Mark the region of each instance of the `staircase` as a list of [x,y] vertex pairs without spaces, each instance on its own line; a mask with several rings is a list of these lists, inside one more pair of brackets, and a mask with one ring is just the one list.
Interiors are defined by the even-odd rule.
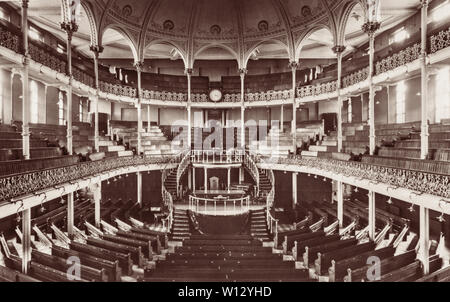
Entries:
[[177,196],[177,169],[172,169],[174,170],[170,171],[164,183],[165,186],[167,191],[171,194],[173,198],[176,198]]
[[252,211],[250,213],[250,231],[252,236],[257,239],[263,241],[268,241],[270,240],[266,222],[266,214],[265,209],[260,209],[262,210],[258,210]]
[[259,184],[260,196],[267,196],[267,195],[270,191],[272,188],[270,181],[267,176],[264,169],[262,169],[258,168],[259,172]]
[[188,238],[190,238],[191,233],[190,232],[189,222],[189,218],[186,210],[174,209],[174,213],[172,230],[171,239],[175,241],[182,241]]

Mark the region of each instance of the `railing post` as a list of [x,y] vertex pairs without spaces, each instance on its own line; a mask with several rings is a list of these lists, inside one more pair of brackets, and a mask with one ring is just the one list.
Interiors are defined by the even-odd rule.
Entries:
[[32,209],[28,208],[22,211],[22,268],[22,273],[27,274],[28,272],[29,264],[31,260],[31,210]]

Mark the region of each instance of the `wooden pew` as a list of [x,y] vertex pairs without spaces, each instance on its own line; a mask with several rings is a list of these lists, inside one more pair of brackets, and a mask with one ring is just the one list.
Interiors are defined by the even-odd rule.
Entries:
[[85,253],[67,249],[52,245],[52,255],[67,259],[72,256],[78,257],[81,261],[82,265],[88,266],[94,268],[101,270],[105,270],[109,282],[116,282],[121,280],[121,269],[119,266],[119,261],[117,260],[112,261],[101,258]]
[[316,231],[318,232],[313,232],[303,233],[287,236],[284,237],[284,240],[282,244],[284,254],[288,254],[286,253],[294,246],[295,242],[296,241],[301,242],[301,241],[322,236],[326,236],[324,231]]
[[102,236],[102,239],[124,245],[131,246],[138,248],[139,247],[141,248],[143,253],[145,253],[146,257],[147,258],[151,260],[153,257],[153,251],[151,243],[151,241],[145,241],[132,238],[123,237],[114,235],[113,235],[106,234]]
[[137,247],[116,243],[109,241],[90,237],[87,240],[87,244],[112,251],[118,252],[123,254],[130,253],[133,262],[140,267],[143,267],[146,261],[143,253],[141,247]]
[[309,267],[309,265],[317,254],[321,252],[324,252],[336,250],[343,248],[349,247],[349,246],[353,247],[357,244],[357,240],[354,238],[349,238],[351,239],[347,239],[334,241],[324,243],[314,246],[313,245],[305,247],[305,251],[303,254],[303,262],[305,267]]
[[295,261],[297,261],[298,254],[299,255],[303,255],[304,251],[305,253],[305,248],[310,247],[316,246],[324,244],[330,244],[335,241],[339,241],[340,239],[340,235],[336,234],[332,235],[325,236],[325,235],[313,238],[303,241],[295,241],[293,249],[293,256]]
[[159,235],[153,236],[155,235],[148,235],[130,232],[122,231],[120,230],[115,234],[120,237],[131,238],[138,240],[147,241],[151,242],[151,247],[155,250],[157,254],[161,254],[162,246],[161,242],[160,237]]
[[3,266],[0,265],[0,281],[7,282],[41,282],[41,281],[37,279],[21,273],[21,272],[12,269],[7,267]]
[[[408,265],[388,273],[381,276],[379,280],[374,281],[381,282],[410,282],[414,281],[423,276],[423,268],[422,264],[419,259],[414,261],[414,262]],[[430,273],[432,273],[436,271],[442,267],[442,259],[437,256],[439,255],[434,255],[429,257]]]
[[[67,269],[71,267],[71,264],[68,264],[66,258],[61,258],[57,256],[54,256],[43,253],[33,249],[32,254],[32,260],[43,265],[62,271],[67,271]],[[108,281],[105,269],[98,269],[90,267],[80,263],[80,267],[81,279],[92,280],[96,282],[104,282]]]
[[294,236],[302,234],[310,233],[311,231],[307,228],[302,228],[304,229],[299,229],[282,232],[279,232],[276,240],[275,245],[276,248],[282,246],[284,240],[286,240],[286,237],[290,236]]
[[[417,256],[415,250],[411,250],[403,254],[387,258],[381,260],[380,267],[380,272],[382,276],[390,272],[395,270],[406,266],[412,264],[415,260]],[[350,282],[367,281],[367,271],[371,268],[371,264],[367,264],[363,266],[355,269],[349,268],[348,267],[347,274],[344,278],[344,282]]]
[[415,282],[450,282],[450,266],[446,266],[448,267],[442,268],[428,275],[422,277],[416,280]]
[[167,233],[165,233],[154,231],[144,228],[137,228],[133,227],[130,231],[133,233],[143,234],[156,236],[160,236],[161,244],[165,247],[163,248],[168,248],[168,240]]
[[132,275],[132,268],[133,262],[131,258],[131,253],[122,253],[99,247],[75,242],[71,242],[69,245],[70,249],[88,254],[96,257],[105,259],[110,261],[114,261],[119,260],[119,265],[121,269],[123,274],[128,275]]
[[377,250],[373,250],[359,254],[355,255],[348,254],[349,257],[343,259],[337,260],[332,260],[330,268],[328,269],[329,275],[329,281],[332,282],[343,281],[343,277],[347,274],[347,269],[353,269],[365,266],[369,257],[374,256],[378,257],[382,259],[393,256],[395,252],[395,249],[391,247],[388,247]]
[[347,258],[348,256],[353,254],[355,255],[369,251],[374,250],[376,245],[372,242],[368,242],[363,244],[348,246],[348,247],[331,250],[318,252],[317,254],[317,258],[315,261],[315,266],[316,274],[320,275],[325,274],[327,270],[331,265],[332,260],[336,261]]

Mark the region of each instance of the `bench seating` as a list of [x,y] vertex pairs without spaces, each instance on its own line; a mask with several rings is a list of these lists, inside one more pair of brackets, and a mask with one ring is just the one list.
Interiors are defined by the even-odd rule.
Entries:
[[0,265],[0,282],[41,282],[38,279],[31,277],[13,269],[3,266]]
[[92,238],[91,237],[87,239],[87,244],[104,249],[111,251],[113,251],[124,254],[129,253],[133,262],[140,267],[144,266],[145,260],[144,254],[141,247],[136,247],[128,245],[116,243],[109,241],[100,239]]

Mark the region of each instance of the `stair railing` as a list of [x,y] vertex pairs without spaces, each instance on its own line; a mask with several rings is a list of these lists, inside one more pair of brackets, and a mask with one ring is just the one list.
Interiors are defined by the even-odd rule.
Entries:
[[272,170],[266,170],[266,173],[268,178],[271,185],[271,189],[266,198],[266,221],[270,234],[272,234],[274,239],[275,244],[277,244],[278,240],[278,219],[275,219],[270,212],[271,209],[274,203],[275,191],[275,178],[274,174]]
[[177,185],[177,195],[178,197],[182,197],[181,194],[181,186],[180,184],[181,178],[186,170],[189,166],[191,161],[191,152],[193,152],[189,150],[184,152],[186,153],[184,154],[180,163],[177,169],[176,183]]
[[244,164],[247,168],[251,175],[255,180],[256,184],[256,196],[260,195],[259,194],[259,187],[260,179],[259,170],[255,162],[252,157],[249,153],[246,153],[244,159]]

